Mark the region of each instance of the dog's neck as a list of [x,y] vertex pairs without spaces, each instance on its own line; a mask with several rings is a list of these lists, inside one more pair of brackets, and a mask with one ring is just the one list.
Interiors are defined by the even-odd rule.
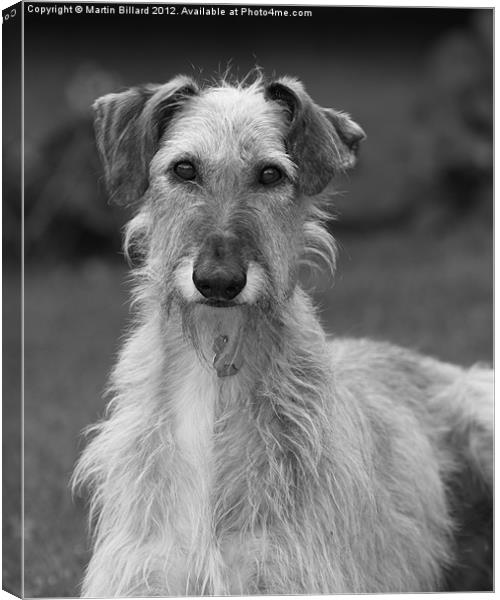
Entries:
[[196,374],[215,390],[218,401],[236,402],[267,393],[270,380],[268,374],[280,369],[284,378],[295,378],[294,369],[310,364],[312,369],[310,377],[329,367],[324,364],[325,350],[325,337],[309,298],[298,286],[289,299],[277,310],[265,311],[251,307],[239,307],[227,309],[213,308],[201,305],[190,307],[177,306],[172,309],[163,323],[167,376],[171,386],[178,387],[183,378],[192,378]]

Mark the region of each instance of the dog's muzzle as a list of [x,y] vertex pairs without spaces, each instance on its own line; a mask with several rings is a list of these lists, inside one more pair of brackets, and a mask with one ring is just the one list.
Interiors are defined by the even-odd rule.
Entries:
[[208,236],[199,253],[193,269],[193,282],[198,291],[212,304],[229,302],[236,298],[244,288],[247,282],[246,269],[243,263],[236,238],[221,234],[213,234]]

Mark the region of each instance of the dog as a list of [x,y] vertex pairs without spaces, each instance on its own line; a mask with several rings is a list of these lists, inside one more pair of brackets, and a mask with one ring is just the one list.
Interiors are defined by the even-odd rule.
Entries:
[[[451,589],[471,564],[469,548],[479,548],[486,558],[491,552],[492,458],[492,371],[482,365],[465,369],[386,344],[363,339],[326,339],[311,301],[297,281],[303,257],[315,252],[334,265],[335,245],[325,227],[335,176],[354,166],[364,132],[348,114],[316,105],[300,82],[290,76],[268,81],[261,75],[251,82],[232,83],[225,81],[201,87],[190,77],[180,75],[165,84],[141,86],[100,98],[94,105],[96,137],[111,200],[136,208],[124,236],[125,251],[135,259],[134,320],[111,377],[109,405],[104,419],[89,429],[91,437],[76,466],[72,484],[88,489],[94,550],[82,586],[83,597],[390,592],[418,592]],[[483,515],[470,530],[470,515]]]

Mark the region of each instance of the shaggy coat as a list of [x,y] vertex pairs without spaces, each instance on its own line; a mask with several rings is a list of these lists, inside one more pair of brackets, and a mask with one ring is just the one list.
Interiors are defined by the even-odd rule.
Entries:
[[[135,318],[112,375],[106,417],[90,429],[92,436],[76,467],[74,483],[90,490],[90,517],[93,533],[93,554],[83,583],[82,596],[116,596],[412,592],[444,590],[460,555],[459,534],[462,523],[458,502],[467,502],[471,480],[482,501],[491,502],[492,470],[492,371],[478,366],[467,370],[388,345],[365,340],[326,339],[310,300],[298,284],[298,267],[305,256],[318,253],[334,265],[333,243],[323,226],[330,200],[329,184],[336,173],[353,165],[363,131],[346,114],[316,106],[296,80],[285,78],[267,84],[260,78],[252,84],[220,85],[200,90],[190,78],[179,77],[162,86],[148,86],[106,96],[96,103],[96,133],[111,196],[121,203],[136,203],[136,215],[127,228],[125,246],[141,263],[135,271]],[[207,304],[193,284],[192,274],[214,233],[238,241],[234,249],[246,270],[246,288],[227,306]],[[236,372],[224,377],[215,369],[214,342],[222,333],[229,339],[226,359]],[[180,162],[196,167],[196,177],[186,181],[174,175]],[[259,175],[269,165],[280,173],[280,179],[267,186]]]

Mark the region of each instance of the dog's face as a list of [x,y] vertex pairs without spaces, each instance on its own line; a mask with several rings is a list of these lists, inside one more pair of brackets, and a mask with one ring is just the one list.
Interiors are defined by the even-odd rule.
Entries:
[[266,101],[263,94],[228,87],[209,90],[189,99],[173,118],[166,130],[161,146],[151,163],[150,174],[151,196],[158,224],[157,233],[179,231],[175,266],[174,284],[185,300],[206,303],[221,307],[237,303],[252,303],[264,295],[277,296],[290,286],[292,260],[284,264],[282,256],[295,257],[300,241],[301,208],[294,201],[295,166],[284,150],[285,123],[280,105]]
[[161,291],[162,301],[173,300],[186,304],[206,304],[220,309],[241,305],[266,305],[285,302],[296,285],[299,260],[314,226],[315,197],[323,191],[336,173],[353,165],[359,141],[364,137],[363,131],[344,114],[316,106],[296,80],[283,79],[264,86],[261,81],[245,87],[222,86],[199,90],[191,79],[180,77],[162,86],[150,86],[104,97],[96,103],[98,144],[105,167],[108,186],[119,202],[142,202],[139,212],[129,226],[129,239],[141,239],[148,272]]

